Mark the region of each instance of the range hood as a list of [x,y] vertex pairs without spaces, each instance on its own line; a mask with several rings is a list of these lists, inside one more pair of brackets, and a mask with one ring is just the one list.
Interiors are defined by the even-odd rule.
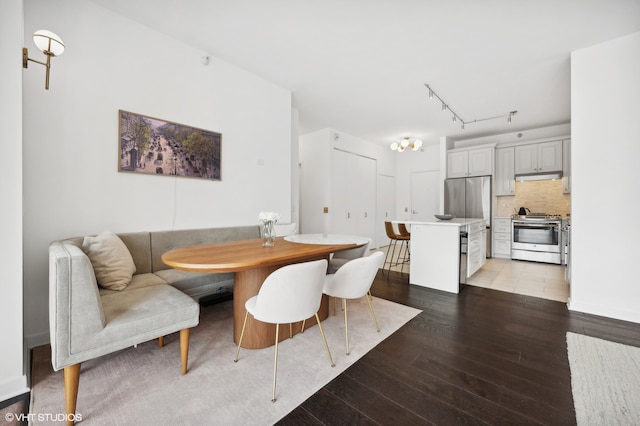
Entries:
[[547,172],[527,174],[515,175],[515,180],[520,182],[525,181],[549,180],[562,179],[562,171],[556,172]]

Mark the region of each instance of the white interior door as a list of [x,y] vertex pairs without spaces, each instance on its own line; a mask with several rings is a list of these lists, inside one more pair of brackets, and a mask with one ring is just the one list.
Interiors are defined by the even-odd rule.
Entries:
[[388,246],[389,240],[386,234],[384,223],[386,221],[390,221],[395,219],[395,178],[392,176],[378,175],[377,182],[378,180],[377,196],[378,204],[377,209],[376,230],[376,241],[374,242],[376,247]]
[[439,213],[440,209],[439,200],[439,171],[422,171],[420,172],[411,172],[411,221],[430,221],[434,220],[434,215]]

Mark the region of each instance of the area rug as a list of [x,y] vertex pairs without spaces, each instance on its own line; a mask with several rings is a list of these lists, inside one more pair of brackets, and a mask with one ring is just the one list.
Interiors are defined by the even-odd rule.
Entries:
[[[185,425],[205,424],[212,425],[269,425],[279,420],[421,311],[374,297],[373,304],[381,331],[376,332],[365,298],[348,302],[350,348],[352,353],[347,356],[345,350],[343,314],[331,315],[322,323],[335,364],[331,367],[317,325],[279,344],[277,402],[271,403],[271,391],[274,347],[257,350],[241,349],[239,363],[233,363],[236,348],[232,340],[232,301],[201,308],[200,323],[191,333],[188,374],[181,376],[180,371],[179,338],[177,333],[166,337],[164,348],[159,348],[156,341],[147,342],[82,364],[77,409],[82,425],[155,425],[162,424]],[[58,424],[56,415],[64,412],[63,372],[52,372],[49,346],[34,349],[30,414],[30,424]]]
[[570,365],[572,389],[577,421],[578,426],[605,425],[640,425],[640,348],[625,345],[583,335],[571,333],[567,333],[567,341],[568,355]]

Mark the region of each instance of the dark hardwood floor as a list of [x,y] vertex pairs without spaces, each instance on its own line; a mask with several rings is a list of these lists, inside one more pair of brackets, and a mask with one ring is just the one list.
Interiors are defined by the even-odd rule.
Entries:
[[391,272],[389,277],[379,272],[372,288],[373,295],[424,310],[423,312],[375,348],[280,421],[279,425],[404,424],[460,425],[465,424],[526,425],[530,424],[571,425],[576,423],[571,388],[570,370],[567,357],[566,332],[573,332],[640,347],[640,325],[568,311],[564,303],[477,287],[467,286],[457,295],[410,285],[407,274]]

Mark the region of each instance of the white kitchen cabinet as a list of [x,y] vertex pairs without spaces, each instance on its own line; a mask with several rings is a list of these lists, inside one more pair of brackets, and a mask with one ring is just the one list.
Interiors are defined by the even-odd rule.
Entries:
[[493,238],[493,257],[500,258],[511,258],[511,218],[493,218],[493,224],[492,234]]
[[447,153],[447,178],[454,178],[493,175],[493,166],[494,146],[471,149],[461,149],[449,150]]
[[[455,218],[447,221],[411,222],[411,257],[409,283],[420,286],[456,293],[460,292],[460,283],[464,281],[486,263],[485,249],[486,245],[485,222],[481,219],[473,219]],[[466,258],[466,264],[459,264],[464,259],[461,255],[460,233],[461,229],[467,230],[468,234]]]
[[495,183],[496,196],[515,195],[515,154],[514,147],[507,147],[505,148],[500,148],[496,149]]
[[571,174],[570,151],[571,139],[563,140],[563,177],[562,179],[563,193],[567,194],[571,192]]
[[558,172],[562,170],[563,164],[563,143],[560,139],[559,141],[544,142],[540,143],[517,146],[515,148],[515,175],[525,174],[529,174],[547,172]]
[[471,276],[481,268],[486,262],[486,232],[484,223],[471,225],[482,229],[478,232],[473,232],[469,231],[467,245],[467,277]]

